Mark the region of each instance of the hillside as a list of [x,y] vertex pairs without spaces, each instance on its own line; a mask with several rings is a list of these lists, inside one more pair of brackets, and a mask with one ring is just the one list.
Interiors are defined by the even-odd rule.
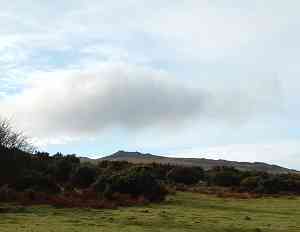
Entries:
[[127,161],[133,163],[155,163],[176,165],[189,166],[199,166],[207,170],[217,166],[223,166],[234,167],[240,170],[245,171],[260,171],[272,173],[276,174],[279,173],[286,173],[297,172],[297,171],[289,169],[276,165],[266,164],[268,163],[256,162],[253,163],[249,162],[242,162],[222,160],[217,160],[201,158],[178,158],[159,156],[137,152],[119,151],[111,155],[98,159],[90,159],[85,157],[81,158],[81,162],[97,162],[105,160],[112,161]]

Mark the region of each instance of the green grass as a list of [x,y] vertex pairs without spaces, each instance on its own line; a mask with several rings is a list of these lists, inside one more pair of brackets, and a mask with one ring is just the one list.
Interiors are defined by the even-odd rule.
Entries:
[[70,209],[58,209],[46,206],[38,206],[26,208],[18,208],[12,205],[1,205],[12,209],[7,213],[0,213],[0,232],[49,232],[96,232],[107,231],[118,232],[153,231],[157,232],[161,231],[176,232],[188,231],[209,232],[300,232],[300,198],[291,199],[285,198],[266,198],[246,200],[228,199],[223,199],[210,196],[192,193],[177,193],[177,196],[172,196],[169,200],[162,204],[155,204],[144,207],[139,207],[121,208],[116,210]]

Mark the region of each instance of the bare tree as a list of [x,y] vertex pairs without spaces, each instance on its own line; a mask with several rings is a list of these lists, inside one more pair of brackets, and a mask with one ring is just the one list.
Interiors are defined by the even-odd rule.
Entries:
[[28,137],[27,137],[20,131],[14,130],[9,119],[1,119],[0,117],[0,146],[5,147],[10,149],[14,149],[13,148],[28,152],[32,152],[35,150],[34,146],[30,143]]

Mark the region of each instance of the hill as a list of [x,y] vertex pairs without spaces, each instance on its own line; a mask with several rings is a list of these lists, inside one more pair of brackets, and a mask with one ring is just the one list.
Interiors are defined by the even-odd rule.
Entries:
[[297,171],[286,168],[276,165],[269,164],[260,162],[242,162],[223,160],[217,160],[201,158],[177,158],[161,156],[154,155],[147,153],[147,154],[136,152],[119,151],[111,155],[98,159],[91,159],[84,157],[80,158],[82,162],[97,162],[106,160],[109,161],[127,161],[131,163],[155,163],[175,165],[188,166],[199,166],[207,170],[214,168],[212,167],[221,166],[234,167],[242,171],[259,171],[277,174],[282,173],[292,173]]

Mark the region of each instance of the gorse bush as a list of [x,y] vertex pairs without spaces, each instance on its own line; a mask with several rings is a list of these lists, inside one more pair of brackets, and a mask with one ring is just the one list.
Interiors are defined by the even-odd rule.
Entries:
[[167,173],[167,179],[174,183],[180,183],[188,185],[195,184],[204,179],[204,170],[200,167],[183,167],[177,166],[173,168]]
[[94,185],[94,189],[98,192],[107,194],[107,192],[116,192],[120,193],[129,194],[135,197],[142,195],[148,199],[152,201],[156,201],[164,199],[167,192],[165,190],[161,184],[153,175],[151,168],[145,167],[133,167],[123,173],[117,174],[111,176],[105,175],[107,176],[100,176],[96,183]]
[[210,180],[211,184],[219,186],[228,187],[230,187],[239,186],[242,180],[242,176],[240,171],[234,168],[230,167],[215,167],[210,173]]
[[24,173],[24,175],[18,179],[14,185],[13,186],[16,190],[20,192],[23,191],[30,189],[33,191],[49,193],[50,194],[55,194],[60,192],[60,188],[59,187],[56,183],[51,177],[45,176],[40,173],[32,171],[30,172]]
[[83,188],[87,188],[94,183],[97,177],[97,171],[95,167],[83,166],[84,167],[79,167],[74,174],[72,178],[72,184],[76,187]]
[[240,185],[241,189],[242,190],[252,192],[256,192],[258,189],[261,183],[261,178],[258,176],[252,176],[245,178],[242,180]]
[[101,161],[103,162],[99,162],[97,166],[98,166],[98,168],[105,172],[110,173],[114,173],[121,172],[133,166],[132,165],[132,164],[126,161],[112,161],[114,162],[108,161]]
[[30,154],[17,149],[9,149],[5,147],[1,146],[0,147],[0,185],[9,184],[11,184],[15,182],[17,178],[19,178],[25,170],[29,169],[31,165],[31,159]]

